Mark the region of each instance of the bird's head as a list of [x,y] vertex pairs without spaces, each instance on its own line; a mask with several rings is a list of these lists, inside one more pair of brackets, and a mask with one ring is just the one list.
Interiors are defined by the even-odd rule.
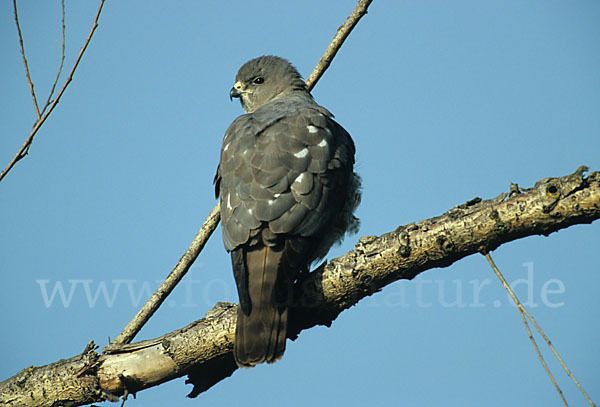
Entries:
[[261,56],[245,63],[239,70],[236,77],[236,82],[230,93],[230,98],[240,98],[241,104],[243,108],[247,113],[251,113],[267,103],[278,98],[293,92],[308,92],[306,85],[297,70],[285,59],[274,56]]

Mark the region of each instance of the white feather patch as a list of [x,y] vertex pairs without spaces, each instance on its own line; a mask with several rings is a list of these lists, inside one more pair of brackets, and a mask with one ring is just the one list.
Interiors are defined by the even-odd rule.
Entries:
[[302,158],[306,157],[308,153],[308,149],[306,147],[304,148],[298,152],[293,155],[298,158]]

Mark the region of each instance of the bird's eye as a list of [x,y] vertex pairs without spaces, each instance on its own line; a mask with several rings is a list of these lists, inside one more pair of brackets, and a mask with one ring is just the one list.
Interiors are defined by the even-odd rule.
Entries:
[[264,83],[264,78],[262,77],[258,77],[253,80],[253,83],[257,84],[261,84]]

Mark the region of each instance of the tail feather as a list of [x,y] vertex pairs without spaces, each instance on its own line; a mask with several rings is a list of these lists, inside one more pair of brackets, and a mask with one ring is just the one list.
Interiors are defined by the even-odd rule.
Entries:
[[239,307],[236,328],[236,333],[234,345],[234,356],[238,365],[244,367],[250,367],[263,362],[273,363],[281,358],[285,350],[288,311],[287,310],[287,303],[280,303],[275,292],[281,291],[281,285],[292,286],[287,276],[289,267],[284,260],[283,250],[276,250],[270,247],[263,246],[254,250],[245,251],[245,261],[240,265],[246,269],[242,272],[247,273],[247,293],[240,292],[240,298],[249,293],[250,307]]

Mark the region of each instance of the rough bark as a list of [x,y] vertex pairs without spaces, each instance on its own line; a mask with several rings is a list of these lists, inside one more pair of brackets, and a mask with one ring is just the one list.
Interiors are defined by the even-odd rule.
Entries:
[[[339,313],[392,282],[401,279],[411,279],[425,270],[447,266],[468,255],[492,250],[505,243],[530,235],[546,235],[572,225],[590,223],[600,217],[600,172],[594,172],[584,177],[585,166],[565,177],[541,179],[532,189],[521,190],[512,184],[510,191],[490,200],[475,199],[455,207],[441,216],[404,226],[381,236],[367,236],[360,239],[353,250],[310,273],[302,276],[295,286],[296,303],[292,310],[289,337],[295,339],[302,330],[319,324],[329,326]],[[45,366],[27,368],[0,384],[0,404],[10,406],[73,406],[114,399],[118,396],[136,392],[185,375],[194,386],[190,396],[195,396],[236,371],[232,355],[236,310],[236,304],[218,303],[204,318],[181,329],[158,338],[126,345],[117,345],[105,348],[102,354],[95,353],[92,342],[81,355]]]

